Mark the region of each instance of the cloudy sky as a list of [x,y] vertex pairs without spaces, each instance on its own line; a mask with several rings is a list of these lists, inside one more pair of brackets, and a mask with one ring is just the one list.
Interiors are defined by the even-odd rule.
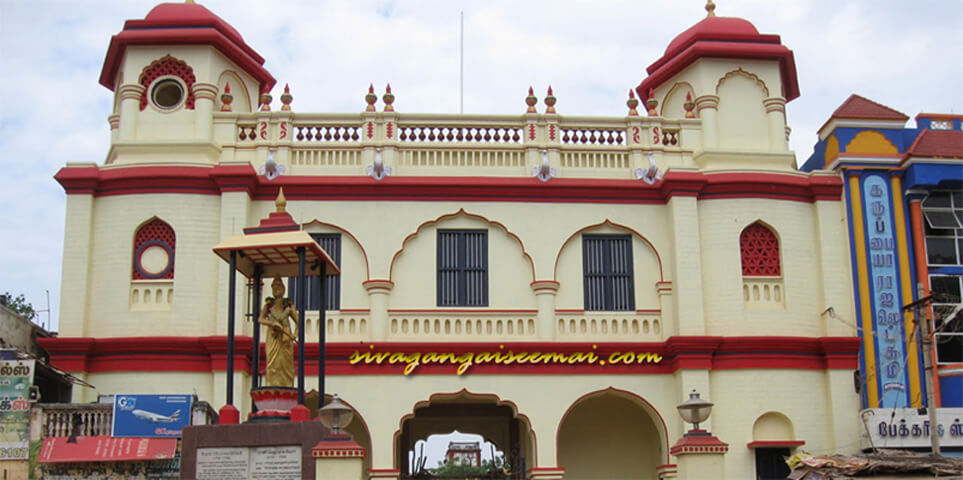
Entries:
[[[522,113],[528,85],[533,85],[541,98],[548,84],[554,87],[560,114],[624,116],[626,92],[645,78],[644,68],[659,58],[673,37],[704,17],[703,0],[647,1],[343,1],[209,0],[201,3],[236,27],[248,43],[267,59],[266,67],[282,84],[290,83],[296,112],[359,112],[368,83],[374,83],[379,95],[390,81],[399,112],[459,112],[459,15],[464,11],[464,106],[466,113]],[[68,161],[103,162],[108,148],[111,92],[97,84],[110,36],[121,30],[125,19],[142,18],[157,2],[150,0],[0,0],[0,56],[5,74],[0,75],[0,195],[0,290],[25,294],[38,310],[46,307],[45,291],[50,290],[52,328],[57,329],[64,216],[64,192],[51,177]],[[763,33],[775,33],[795,53],[802,96],[788,105],[788,120],[793,129],[791,144],[800,162],[810,155],[817,129],[850,93],[858,93],[913,116],[921,112],[963,112],[963,0],[878,0],[874,1],[802,0],[718,0],[717,14],[747,18]]]

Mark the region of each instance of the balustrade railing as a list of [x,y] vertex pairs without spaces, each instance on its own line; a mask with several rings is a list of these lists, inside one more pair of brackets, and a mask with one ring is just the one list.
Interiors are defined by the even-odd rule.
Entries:
[[661,313],[648,313],[626,312],[592,313],[586,312],[571,314],[559,313],[557,317],[557,338],[562,341],[611,341],[615,342],[630,341],[659,341],[663,340],[662,333]]
[[530,315],[524,314],[497,314],[485,313],[460,315],[456,314],[440,314],[428,312],[422,314],[416,313],[390,314],[388,336],[393,341],[443,341],[460,340],[487,341],[498,340],[515,341],[532,340],[536,338],[536,330],[534,312]]
[[[112,413],[112,404],[97,404],[42,404],[35,407],[44,409],[41,415],[41,433],[43,437],[64,437],[73,434],[80,436],[111,435]],[[76,432],[73,430],[76,424]]]
[[636,168],[647,165],[646,154],[665,152],[673,165],[685,164],[692,151],[683,141],[684,132],[699,129],[699,123],[694,120],[664,119],[660,117],[558,117],[493,115],[405,114],[390,112],[375,114],[319,114],[255,112],[234,114],[218,113],[217,124],[233,126],[233,138],[218,137],[228,148],[232,143],[239,158],[266,158],[267,152],[286,148],[288,152],[275,157],[275,161],[298,167],[289,172],[295,175],[337,174],[359,175],[379,157],[385,165],[403,167],[392,171],[394,175],[426,175],[424,168],[446,168],[445,175],[531,176],[531,167],[541,163],[540,154],[547,153],[552,167],[561,167],[561,176],[631,178]]

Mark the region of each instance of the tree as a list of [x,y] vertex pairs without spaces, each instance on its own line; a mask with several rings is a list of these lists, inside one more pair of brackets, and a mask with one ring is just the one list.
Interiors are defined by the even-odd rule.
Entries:
[[16,313],[29,320],[33,320],[37,315],[31,303],[26,300],[24,295],[20,294],[15,297],[9,292],[5,292],[3,296],[5,299],[5,305]]

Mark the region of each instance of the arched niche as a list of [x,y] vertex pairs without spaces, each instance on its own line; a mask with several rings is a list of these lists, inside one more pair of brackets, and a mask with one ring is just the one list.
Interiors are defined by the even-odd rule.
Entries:
[[718,115],[718,132],[719,146],[725,148],[740,148],[754,150],[769,150],[769,129],[763,100],[769,97],[769,91],[764,82],[756,75],[746,71],[739,69],[728,73],[717,83],[716,94],[719,98]]
[[665,423],[655,408],[641,397],[629,392],[611,388],[587,394],[576,401],[566,412],[559,424],[557,431],[557,465],[565,470],[565,480],[593,480],[602,478],[621,479],[659,479],[657,469],[661,465],[671,463],[668,458],[668,447]]
[[216,110],[220,110],[223,104],[220,97],[225,91],[225,87],[229,84],[233,100],[231,104],[231,108],[233,112],[247,113],[253,111],[252,102],[247,86],[236,72],[228,70],[221,73],[218,82],[218,93],[215,100],[215,104]]
[[462,209],[423,223],[411,234],[405,238],[400,249],[394,254],[390,268],[390,279],[395,285],[391,297],[391,308],[408,309],[418,309],[433,308],[437,306],[437,239],[439,230],[487,230],[488,308],[497,309],[535,309],[536,305],[530,286],[534,278],[534,264],[519,237],[498,222]]
[[[340,401],[352,409],[354,415],[351,421],[345,429],[355,442],[359,444],[367,453],[363,460],[363,472],[368,472],[371,467],[371,437],[369,429],[363,415],[351,404],[350,399],[339,398]],[[312,421],[318,421],[318,391],[313,389],[305,394],[305,406],[309,409]],[[330,394],[325,394],[325,405],[329,402],[332,397]]]
[[414,448],[416,443],[434,434],[444,434],[454,431],[477,434],[493,444],[509,458],[514,457],[515,469],[520,468],[523,462],[526,470],[537,466],[535,436],[528,418],[520,413],[513,402],[501,399],[496,394],[476,393],[463,389],[453,393],[437,393],[430,396],[428,400],[417,402],[410,413],[402,418],[394,435],[396,467],[405,475],[409,472],[409,454]]
[[606,220],[599,224],[587,226],[573,233],[562,245],[556,257],[555,266],[555,280],[561,284],[556,299],[556,308],[563,310],[584,309],[582,235],[629,235],[632,240],[632,250],[635,304],[637,310],[660,309],[660,303],[655,285],[663,280],[662,263],[658,253],[648,239],[629,227]]
[[783,414],[778,412],[773,411],[764,414],[757,418],[753,425],[753,431],[752,438],[754,442],[775,442],[773,443],[793,442],[796,440],[793,425],[789,418]]
[[665,118],[677,119],[681,118],[685,118],[685,110],[684,105],[687,101],[687,93],[694,99],[695,97],[692,86],[686,82],[678,82],[672,87],[666,95],[662,103],[660,115]]

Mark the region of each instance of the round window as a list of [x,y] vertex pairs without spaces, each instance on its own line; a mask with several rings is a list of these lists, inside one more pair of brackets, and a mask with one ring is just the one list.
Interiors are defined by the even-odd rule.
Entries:
[[184,98],[184,88],[181,83],[176,80],[168,78],[157,82],[153,88],[151,97],[153,102],[157,107],[165,110],[169,110],[178,107]]

